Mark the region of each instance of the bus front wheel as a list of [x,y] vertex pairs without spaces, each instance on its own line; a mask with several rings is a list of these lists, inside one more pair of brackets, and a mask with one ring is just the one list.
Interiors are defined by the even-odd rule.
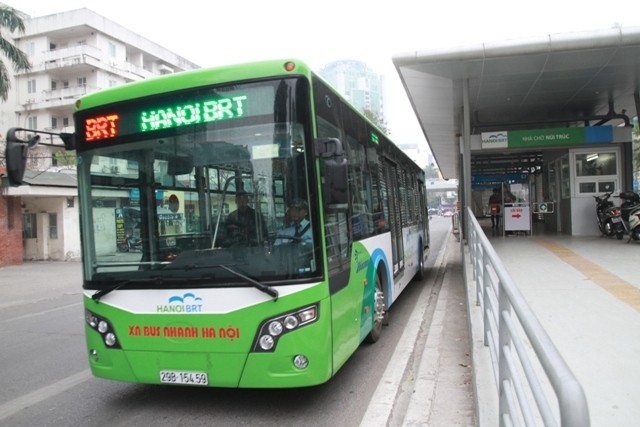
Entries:
[[379,275],[376,275],[376,285],[373,320],[373,325],[372,329],[364,340],[369,343],[374,343],[378,341],[382,333],[382,329],[384,325],[388,324],[388,315],[385,309],[385,296],[382,281]]

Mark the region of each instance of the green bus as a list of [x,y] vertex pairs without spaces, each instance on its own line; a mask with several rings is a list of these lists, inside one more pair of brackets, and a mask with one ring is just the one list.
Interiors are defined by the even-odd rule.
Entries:
[[[96,377],[127,382],[241,388],[282,388],[317,385],[330,380],[362,343],[378,341],[391,306],[412,279],[423,279],[430,246],[424,172],[376,127],[301,61],[281,60],[188,71],[115,87],[84,96],[76,102],[75,133],[61,135],[68,147],[76,150],[82,249],[86,342],[91,371]],[[13,128],[8,135],[9,176],[14,184],[20,183],[27,146]],[[136,250],[118,250],[118,244],[125,237],[135,239]],[[295,223],[305,230],[292,231]]]

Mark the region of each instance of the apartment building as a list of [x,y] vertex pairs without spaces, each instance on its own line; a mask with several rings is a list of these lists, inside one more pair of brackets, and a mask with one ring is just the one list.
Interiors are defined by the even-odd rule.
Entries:
[[384,76],[376,73],[364,62],[355,60],[331,61],[318,72],[326,80],[357,108],[361,111],[368,110],[384,121],[386,121],[385,104],[385,91]]
[[[16,74],[9,100],[0,112],[0,131],[3,135],[11,126],[50,132],[73,132],[73,112],[75,100],[87,93],[159,75],[199,68],[197,65],[124,27],[86,8],[39,17],[25,18],[26,33],[14,37],[15,45],[28,55],[32,66],[30,71]],[[41,143],[29,151],[25,184],[19,187],[8,187],[3,180],[0,207],[0,265],[30,260],[63,260],[80,257],[80,247],[74,158],[63,151],[63,142],[56,135],[41,139]],[[12,106],[14,114],[6,113]]]

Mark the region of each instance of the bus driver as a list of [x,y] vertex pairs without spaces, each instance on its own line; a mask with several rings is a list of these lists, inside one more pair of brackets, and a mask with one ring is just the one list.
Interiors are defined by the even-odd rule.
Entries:
[[[310,222],[308,218],[308,206],[305,200],[297,199],[289,206],[289,213],[291,221],[288,226],[278,232],[277,237],[279,237],[275,242],[276,245],[291,242],[312,243],[312,234],[310,228]],[[284,237],[289,236],[290,238]]]

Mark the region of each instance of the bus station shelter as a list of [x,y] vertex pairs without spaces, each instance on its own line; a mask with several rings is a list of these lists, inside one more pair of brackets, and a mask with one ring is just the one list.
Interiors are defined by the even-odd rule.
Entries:
[[463,208],[470,207],[477,218],[486,216],[489,196],[495,187],[514,193],[519,218],[525,218],[521,229],[531,231],[532,224],[545,230],[572,235],[597,235],[594,195],[638,189],[640,168],[638,142],[634,142],[634,125],[637,140],[640,78],[640,27],[604,29],[606,30],[547,35],[533,38],[479,44],[432,51],[418,51],[393,55],[393,60],[443,177],[460,181],[459,193]]

